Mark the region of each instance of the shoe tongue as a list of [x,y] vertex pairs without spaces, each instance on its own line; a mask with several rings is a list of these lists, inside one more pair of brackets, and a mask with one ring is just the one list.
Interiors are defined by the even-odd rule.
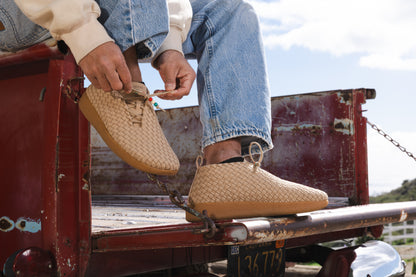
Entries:
[[145,100],[145,95],[139,94],[133,91],[134,92],[129,93],[123,92],[125,91],[120,91],[119,93],[124,100],[127,101],[141,100]]
[[125,101],[143,100],[147,99],[148,91],[146,87],[143,83],[134,82],[132,83],[133,89],[131,93],[127,93],[123,91],[125,90],[119,91],[119,93]]

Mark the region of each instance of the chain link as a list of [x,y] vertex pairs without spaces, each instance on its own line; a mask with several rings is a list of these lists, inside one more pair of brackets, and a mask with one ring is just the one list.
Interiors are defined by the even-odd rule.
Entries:
[[[79,100],[81,96],[80,93],[81,84],[85,78],[83,77],[76,77],[72,78],[67,81],[67,85],[66,90],[63,91],[64,94],[76,104]],[[76,90],[74,90],[72,86],[76,83],[77,82],[78,82]]]
[[195,232],[198,233],[204,234],[205,238],[209,239],[214,237],[218,230],[213,220],[207,216],[206,209],[201,213],[195,210],[188,206],[180,193],[176,190],[172,191],[168,189],[167,185],[159,180],[155,175],[147,173],[148,179],[157,184],[159,188],[165,192],[169,197],[171,202],[176,206],[197,217],[201,219],[204,224],[204,228]]
[[375,130],[381,135],[389,141],[395,146],[410,157],[411,158],[416,161],[416,157],[409,151],[404,147],[401,145],[389,135],[379,128],[379,127],[367,120],[367,123]]

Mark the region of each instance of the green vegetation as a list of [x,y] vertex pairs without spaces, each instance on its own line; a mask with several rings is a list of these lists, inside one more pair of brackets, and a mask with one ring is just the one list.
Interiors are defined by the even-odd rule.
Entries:
[[410,180],[412,181],[407,180],[403,181],[401,187],[391,191],[392,192],[382,194],[374,197],[370,197],[370,203],[380,203],[397,202],[412,201],[416,200],[416,179]]

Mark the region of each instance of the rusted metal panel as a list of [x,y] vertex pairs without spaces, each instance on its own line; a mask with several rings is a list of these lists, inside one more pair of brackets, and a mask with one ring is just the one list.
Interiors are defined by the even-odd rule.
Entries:
[[[206,247],[188,248],[158,249],[140,251],[125,251],[113,252],[93,253],[91,259],[90,266],[87,272],[86,276],[129,276],[135,274],[166,269],[172,269],[185,266],[202,264],[221,260],[227,258],[227,248],[220,246],[204,246]],[[186,276],[182,274],[179,276]]]
[[[0,92],[2,100],[0,102],[0,123],[1,127],[0,144],[1,148],[0,173],[2,183],[0,187],[1,196],[0,207],[0,240],[2,247],[0,254],[0,268],[4,263],[6,258],[18,250],[28,246],[42,246],[42,233],[45,227],[41,221],[42,215],[41,190],[42,178],[43,138],[44,124],[43,119],[45,114],[43,103],[38,100],[42,88],[46,86],[48,75],[46,62],[40,67],[26,69],[31,75],[25,75],[18,71],[11,70],[10,66],[0,66]],[[22,231],[17,228],[21,219],[39,223],[39,227],[36,232]]]
[[51,48],[44,43],[16,53],[0,56],[0,91],[2,98],[0,110],[2,130],[0,146],[2,146],[1,173],[3,184],[0,189],[4,199],[0,204],[0,226],[8,227],[8,232],[0,231],[0,239],[3,249],[0,254],[0,266],[15,251],[29,247],[38,247],[52,252],[56,259],[59,275],[64,276],[81,276],[85,270],[90,252],[90,191],[84,180],[89,169],[89,159],[88,144],[89,140],[88,123],[78,110],[78,106],[63,94],[70,84],[75,92],[83,89],[83,83],[69,81],[74,77],[83,77],[72,56],[60,54],[56,47]]
[[[32,63],[43,60],[48,60],[52,58],[63,58],[63,54],[58,50],[57,44],[55,40],[49,40],[49,41],[32,46],[29,51],[27,49],[19,51],[14,53],[10,52],[0,52],[0,67],[14,66],[19,65],[25,63],[25,64]],[[9,71],[7,72],[3,72],[2,76],[17,73],[14,71]]]
[[[179,190],[184,196],[188,193],[196,168],[195,162],[196,158],[200,152],[200,147],[201,129],[199,119],[199,111],[198,107],[188,107],[186,108],[166,110],[166,112],[158,112],[159,120],[167,138],[178,157],[180,161],[181,165],[177,175],[173,176],[162,176],[158,177],[161,181],[169,184],[169,188]],[[91,131],[92,136],[91,140],[92,144],[92,167],[91,171],[92,191],[93,194],[138,194],[147,195],[164,194],[164,192],[148,179],[146,174],[131,167],[125,163],[113,153],[105,144],[93,128]]]
[[[280,177],[325,190],[332,197],[347,197],[352,204],[364,204],[368,202],[366,135],[365,119],[362,115],[361,106],[366,100],[366,96],[372,94],[375,90],[367,89],[341,90],[277,97],[272,98],[272,136],[275,148],[264,156],[263,167]],[[200,151],[200,140],[202,132],[199,120],[199,113],[198,106],[169,110],[165,113],[158,112],[159,119],[165,134],[179,158],[181,165],[178,175],[171,177],[159,177],[163,181],[168,183],[171,188],[179,190],[184,196],[188,193],[196,167],[195,160]],[[124,163],[110,151],[96,133],[92,131],[92,184],[93,194],[164,194],[159,188],[147,179],[146,175]]]
[[365,119],[361,111],[361,104],[365,103],[365,96],[369,90],[364,89],[350,90],[331,91],[280,97],[273,100],[272,111],[273,125],[272,134],[275,147],[270,154],[266,155],[264,164],[267,170],[283,178],[323,190],[333,197],[348,197],[352,204],[363,204],[368,203],[368,195],[358,193],[364,189],[368,190],[367,171],[366,133]]
[[43,234],[44,247],[52,251],[55,257],[59,274],[63,276],[74,276],[81,275],[85,272],[89,257],[90,241],[90,224],[91,220],[90,201],[90,192],[88,180],[89,164],[89,141],[88,122],[80,113],[78,107],[66,93],[70,90],[74,92],[83,90],[82,72],[76,65],[73,56],[65,56],[64,59],[50,60],[47,93],[44,100],[45,108],[44,158],[42,162],[43,170],[43,203],[45,207],[42,222],[46,222]]

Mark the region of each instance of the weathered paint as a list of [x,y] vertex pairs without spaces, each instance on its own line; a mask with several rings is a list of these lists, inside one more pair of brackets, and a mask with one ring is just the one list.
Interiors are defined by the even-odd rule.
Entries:
[[345,119],[341,119],[335,118],[334,121],[334,127],[335,131],[342,133],[346,135],[354,135],[354,124],[353,120],[347,118]]
[[9,218],[5,216],[4,216],[0,218],[0,231],[5,232],[9,232],[13,230],[15,226],[15,225],[14,221]]
[[211,245],[255,244],[279,240],[288,240],[310,236],[320,235],[320,241],[329,241],[332,233],[336,234],[342,231],[366,228],[400,221],[405,212],[407,220],[416,219],[416,201],[408,202],[393,203],[356,206],[325,210],[283,217],[269,218],[259,218],[235,220],[231,221],[217,222],[218,231],[215,237],[207,240],[198,230],[204,228],[203,224],[199,223],[170,225],[123,230],[103,231],[93,234],[93,252],[97,253],[118,251],[127,250],[125,251],[179,247],[191,247]]
[[348,105],[352,105],[353,103],[351,95],[350,95],[344,91],[341,91],[337,93],[338,99],[339,99],[339,103],[345,104]]
[[[8,184],[0,189],[6,200],[0,203],[0,211],[10,219],[15,220],[13,232],[0,232],[0,239],[4,251],[0,251],[0,266],[4,264],[5,260],[17,250],[35,246],[51,252],[57,260],[58,276],[84,276],[90,253],[89,241],[90,237],[90,191],[81,189],[84,183],[82,180],[89,168],[88,144],[89,136],[87,121],[80,113],[77,105],[64,94],[70,81],[73,91],[80,91],[84,88],[81,80],[69,81],[82,76],[82,72],[71,55],[64,55],[55,47],[40,44],[4,57],[0,56],[0,93],[3,99],[0,103],[0,124],[3,128],[0,143],[2,147],[2,158],[0,162],[0,172],[3,182]],[[64,261],[71,256],[71,267]],[[4,219],[3,223],[7,224],[8,220]],[[40,102],[39,94],[43,94]]]
[[16,228],[23,232],[25,232],[36,233],[41,231],[41,223],[40,219],[34,219],[26,218],[22,217],[22,218],[17,219],[16,224],[15,223]]
[[318,132],[323,129],[321,125],[307,124],[299,124],[301,125],[295,124],[296,125],[291,124],[293,125],[284,125],[273,128],[274,132],[294,132],[294,133],[301,130],[306,130]]
[[408,217],[408,214],[407,213],[404,209],[403,211],[402,209],[401,214],[399,221],[402,222],[406,221]]
[[19,218],[15,222],[8,217],[4,216],[0,218],[0,231],[5,232],[9,232],[13,230],[14,229],[20,230],[21,232],[25,232],[36,233],[41,231],[41,223],[40,219],[32,219],[23,217]]

